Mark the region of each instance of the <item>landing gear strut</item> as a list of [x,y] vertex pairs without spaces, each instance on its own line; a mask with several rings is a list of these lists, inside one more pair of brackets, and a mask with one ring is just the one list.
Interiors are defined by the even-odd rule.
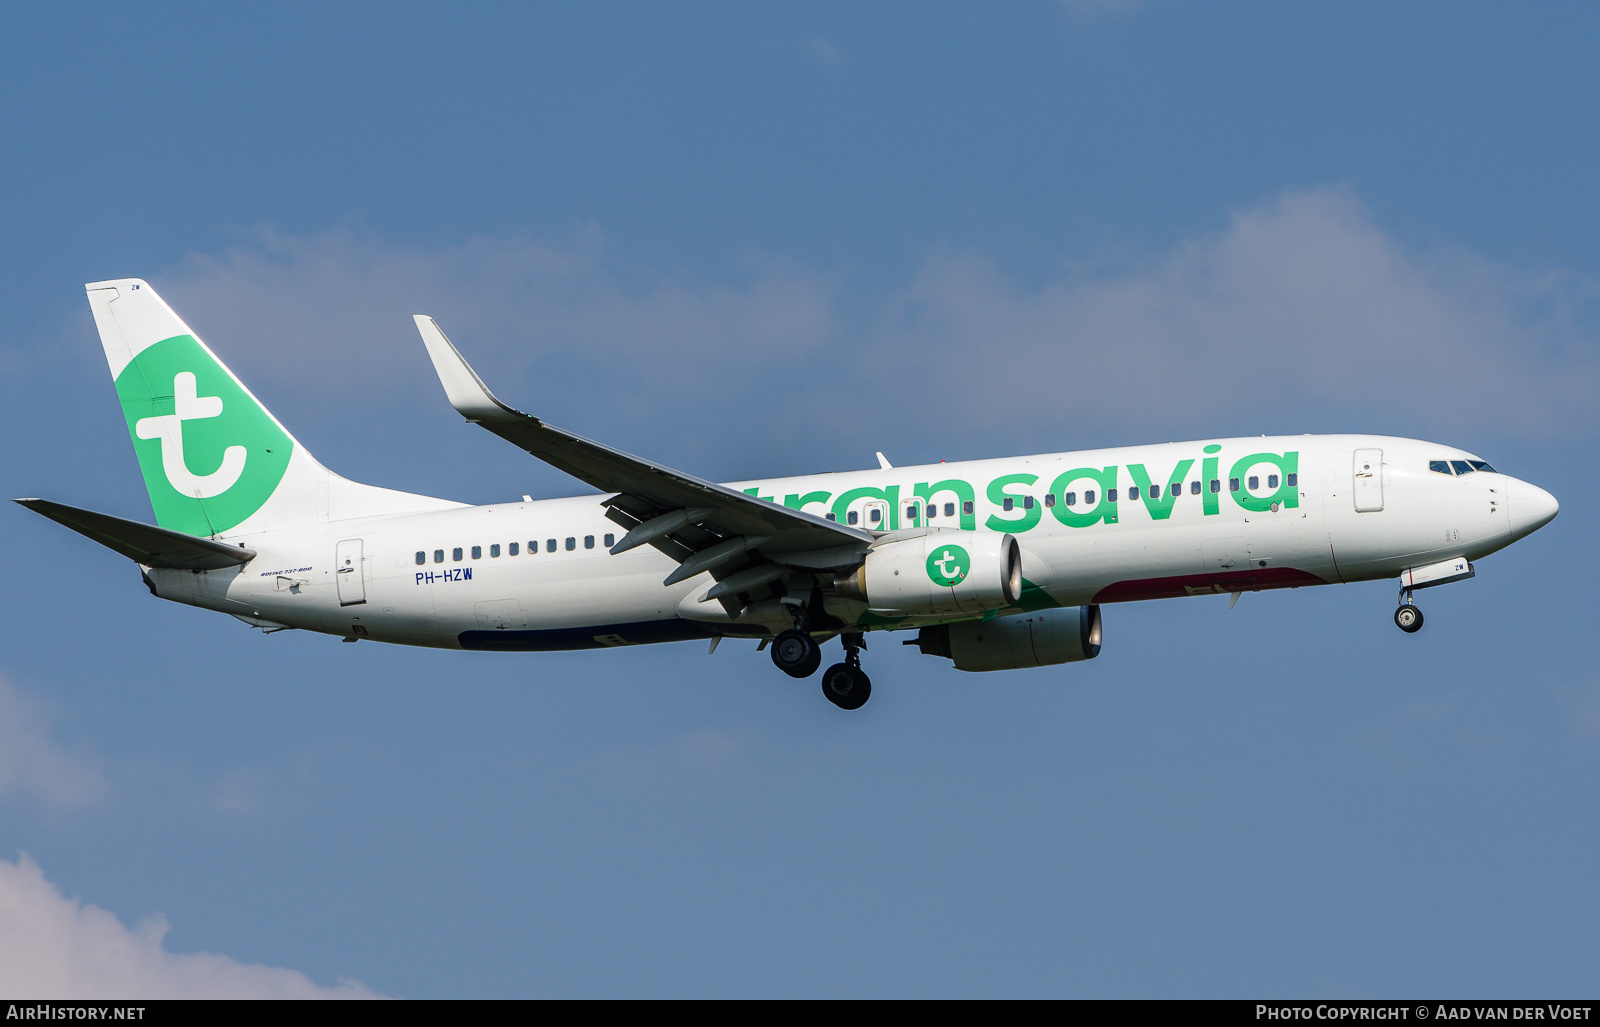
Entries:
[[792,677],[805,678],[815,673],[820,664],[821,656],[820,647],[809,633],[807,618],[802,613],[795,618],[795,628],[778,633],[771,647],[772,660],[779,669]]
[[1402,589],[1400,593],[1399,605],[1394,615],[1395,624],[1403,631],[1413,634],[1422,628],[1424,621],[1423,615],[1419,608],[1413,604],[1411,589]]
[[871,693],[870,679],[860,668],[859,650],[865,647],[861,633],[844,633],[841,638],[845,651],[845,662],[831,666],[822,676],[822,689],[827,699],[844,710],[857,710],[867,702]]

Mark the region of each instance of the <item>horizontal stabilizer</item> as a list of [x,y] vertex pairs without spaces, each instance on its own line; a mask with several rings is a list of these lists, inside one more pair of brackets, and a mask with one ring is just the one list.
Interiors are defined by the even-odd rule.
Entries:
[[253,550],[221,543],[101,513],[76,508],[36,498],[14,500],[19,504],[67,527],[143,565],[160,568],[200,570],[221,569],[246,563],[256,555]]

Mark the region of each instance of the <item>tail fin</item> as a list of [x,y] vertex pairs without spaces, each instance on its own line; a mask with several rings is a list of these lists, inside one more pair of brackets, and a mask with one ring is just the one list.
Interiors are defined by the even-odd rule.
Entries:
[[446,508],[460,504],[353,483],[332,473],[315,460],[155,292],[143,280],[129,279],[88,284],[86,290],[158,524],[163,528],[198,536],[238,534],[374,514]]

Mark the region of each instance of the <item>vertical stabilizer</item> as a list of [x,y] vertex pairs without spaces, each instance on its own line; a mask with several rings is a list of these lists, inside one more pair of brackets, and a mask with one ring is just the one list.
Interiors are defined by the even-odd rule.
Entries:
[[88,284],[86,290],[157,522],[161,527],[198,536],[238,534],[368,515],[445,508],[459,504],[362,485],[339,477],[320,465],[148,285],[138,278]]

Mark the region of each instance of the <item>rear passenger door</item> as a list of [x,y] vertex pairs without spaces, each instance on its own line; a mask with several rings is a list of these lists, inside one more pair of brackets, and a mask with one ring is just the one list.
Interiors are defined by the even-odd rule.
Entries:
[[365,603],[363,545],[362,539],[340,541],[336,548],[336,569],[337,593],[341,607]]

